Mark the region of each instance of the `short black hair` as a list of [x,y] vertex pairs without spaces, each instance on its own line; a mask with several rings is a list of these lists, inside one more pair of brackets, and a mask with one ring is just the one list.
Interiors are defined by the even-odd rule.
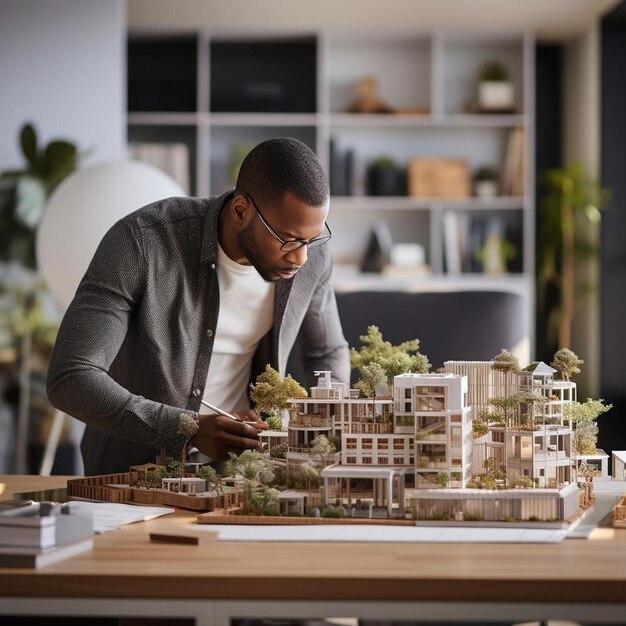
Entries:
[[290,192],[303,202],[313,207],[321,207],[327,202],[329,195],[328,180],[321,164],[314,152],[303,142],[293,138],[283,137],[264,141],[251,150],[242,163],[236,183],[236,193],[249,193],[255,199],[276,205],[280,203],[285,193]]

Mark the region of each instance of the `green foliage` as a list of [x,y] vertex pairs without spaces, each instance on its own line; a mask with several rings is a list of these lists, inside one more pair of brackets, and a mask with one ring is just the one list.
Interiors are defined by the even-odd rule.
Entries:
[[215,469],[209,465],[201,466],[196,473],[197,477],[201,478],[205,480],[207,484],[207,489],[210,490],[216,488],[220,491],[221,480],[218,475]]
[[528,521],[536,522],[541,521],[539,517],[535,515],[532,515],[528,517]]
[[342,447],[342,444],[341,437],[336,435],[328,435],[327,438],[330,443],[334,446],[336,452],[337,451],[341,451]]
[[500,353],[493,357],[493,362],[492,369],[508,374],[514,374],[520,372],[520,365],[518,357],[506,349],[502,349]]
[[176,460],[172,460],[167,463],[166,469],[166,477],[179,477],[181,473],[182,465],[180,461]]
[[472,425],[472,431],[474,436],[478,438],[488,433],[488,427],[486,423],[474,421]]
[[415,420],[414,416],[408,415],[402,416],[404,415],[400,415],[396,417],[396,425],[399,427],[413,427],[415,424]]
[[306,462],[298,465],[289,466],[288,470],[287,483],[289,488],[298,489],[318,489],[321,485],[320,470],[310,463]]
[[494,168],[485,166],[480,168],[475,172],[474,176],[474,180],[478,182],[487,181],[498,181],[498,173]]
[[264,487],[253,490],[250,495],[250,513],[258,515],[279,515],[279,490],[265,486]]
[[392,157],[386,156],[382,156],[375,159],[370,163],[370,167],[380,169],[396,169],[396,163]]
[[354,386],[367,398],[376,398],[376,391],[378,387],[387,385],[387,377],[385,372],[381,366],[376,362],[372,362],[368,364],[360,367],[361,377]]
[[317,436],[311,443],[309,450],[311,454],[317,457],[320,466],[322,466],[326,457],[336,452],[335,446],[330,442],[326,436],[322,434]]
[[430,519],[438,521],[446,521],[450,520],[451,517],[449,513],[443,512],[435,511],[431,514]]
[[336,507],[332,505],[327,505],[321,512],[321,517],[326,518],[343,518],[344,514],[343,507],[339,506]]
[[278,417],[274,415],[270,415],[264,420],[267,425],[269,430],[282,430],[282,420]]
[[161,478],[158,472],[153,470],[149,470],[145,472],[145,480],[147,488],[155,488],[161,486]]
[[575,423],[574,438],[574,444],[578,454],[583,455],[594,454],[596,451],[598,428],[595,422],[598,416],[608,411],[612,408],[612,404],[605,405],[603,399],[595,400],[588,398],[585,403],[576,402],[568,403],[563,406],[563,418],[570,419]]
[[450,481],[450,477],[448,473],[444,472],[441,472],[436,475],[435,483],[441,488],[447,488]]
[[508,72],[504,64],[498,61],[492,61],[483,67],[480,77],[481,81],[498,82],[506,82],[509,77]]
[[272,463],[268,456],[256,450],[246,449],[239,455],[229,452],[229,459],[226,464],[226,475],[231,476],[238,476],[248,481],[270,484],[274,478],[274,472]]
[[420,341],[416,339],[394,346],[389,342],[384,340],[381,332],[377,326],[372,325],[367,328],[367,334],[360,336],[362,346],[358,351],[354,348],[351,349],[350,357],[352,368],[360,369],[372,363],[377,363],[385,371],[387,382],[392,383],[394,376],[403,373],[427,373],[431,366],[426,356],[419,353]]
[[254,404],[256,412],[266,414],[273,415],[288,407],[287,399],[294,397],[307,397],[307,391],[289,375],[283,379],[278,372],[268,364],[263,372],[257,377],[256,382],[250,385],[250,396]]
[[277,445],[273,445],[270,451],[270,457],[276,459],[285,459],[288,451],[288,444],[279,444]]
[[47,198],[61,181],[76,168],[78,153],[76,146],[66,141],[56,140],[50,142],[47,146],[39,148],[36,131],[31,124],[25,124],[20,131],[19,140],[22,154],[26,162],[24,169],[5,171],[0,174],[0,261],[15,261],[28,268],[34,269],[36,265],[35,252],[35,238],[36,228],[41,220]]
[[468,488],[477,489],[497,489],[497,484],[495,478],[489,474],[481,474],[473,476],[468,482],[467,485]]
[[463,516],[464,521],[481,521],[484,519],[479,514],[471,512],[465,512],[464,511]]
[[583,284],[574,276],[574,257],[578,261],[597,257],[597,246],[589,242],[589,237],[582,234],[601,221],[601,211],[611,198],[611,191],[600,186],[599,182],[588,178],[583,167],[579,163],[561,169],[552,169],[543,173],[541,181],[544,192],[543,198],[538,207],[537,223],[539,229],[537,243],[537,300],[540,319],[546,319],[546,338],[550,345],[569,345],[567,334],[571,327],[571,316],[576,292],[588,293],[596,288],[595,284]]
[[553,362],[550,365],[558,371],[559,371],[562,379],[568,381],[573,374],[577,374],[581,371],[579,366],[583,364],[584,360],[580,359],[573,351],[568,348],[563,348],[555,353]]
[[532,488],[536,486],[532,478],[528,476],[523,476],[517,475],[512,479],[511,483],[511,487],[528,488]]

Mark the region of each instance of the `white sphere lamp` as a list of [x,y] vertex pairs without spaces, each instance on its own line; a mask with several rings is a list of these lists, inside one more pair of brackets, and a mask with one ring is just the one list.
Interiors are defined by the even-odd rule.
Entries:
[[49,289],[64,309],[68,307],[85,272],[104,234],[120,219],[139,208],[154,201],[174,196],[186,196],[185,192],[174,180],[157,168],[138,161],[123,160],[103,163],[79,170],[66,178],[51,195],[38,230],[36,249],[38,267]]

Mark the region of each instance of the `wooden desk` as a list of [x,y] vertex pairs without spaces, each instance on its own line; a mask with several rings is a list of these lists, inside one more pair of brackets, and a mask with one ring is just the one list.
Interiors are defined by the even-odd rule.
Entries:
[[[357,616],[372,619],[475,619],[485,622],[491,619],[532,620],[553,618],[626,623],[626,530],[596,529],[589,540],[567,540],[558,545],[454,544],[221,543],[193,546],[150,543],[148,531],[192,524],[195,516],[187,511],[179,513],[149,522],[127,526],[115,532],[95,537],[95,550],[36,571],[0,569],[0,614],[61,614],[192,616],[198,624],[228,625],[230,617],[336,617]],[[3,476],[0,480],[11,486],[31,479]],[[56,477],[49,477],[46,486],[51,486]]]

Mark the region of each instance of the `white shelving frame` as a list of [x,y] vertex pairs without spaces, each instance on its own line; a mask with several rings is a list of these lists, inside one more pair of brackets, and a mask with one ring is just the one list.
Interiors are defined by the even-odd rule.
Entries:
[[[204,31],[197,34],[197,111],[189,113],[128,112],[129,126],[192,126],[196,128],[196,195],[205,196],[222,191],[217,180],[211,180],[211,164],[215,156],[215,144],[227,136],[230,128],[237,137],[249,129],[257,136],[294,132],[307,137],[328,172],[330,137],[346,137],[364,145],[374,137],[379,144],[386,137],[377,152],[394,154],[394,138],[402,138],[405,151],[410,150],[409,142],[428,147],[439,138],[451,144],[464,133],[469,137],[483,137],[483,150],[487,151],[489,142],[505,144],[505,132],[515,127],[523,127],[526,136],[524,197],[499,197],[494,200],[355,196],[331,198],[330,222],[334,227],[333,249],[338,261],[335,282],[338,289],[405,289],[413,291],[480,289],[502,289],[521,294],[526,301],[530,346],[534,345],[534,231],[535,227],[534,174],[534,37],[532,33],[519,31],[504,32],[438,31],[429,32],[352,30],[254,32],[250,31]],[[296,37],[314,38],[317,45],[317,111],[312,113],[210,113],[210,43],[214,40],[284,40]],[[444,274],[442,216],[446,211],[467,212],[497,211],[508,214],[521,213],[523,249],[523,272],[495,277],[478,274]],[[354,46],[361,66],[352,78],[358,78],[370,61],[380,63],[378,57],[390,59],[403,68],[411,67],[405,51],[417,50],[428,56],[415,64],[423,68],[428,64],[428,76],[421,79],[428,92],[429,115],[362,115],[333,110],[332,103],[342,99],[333,96],[333,89],[338,89],[333,72],[338,67],[349,67],[350,46]],[[339,252],[353,246],[364,247],[368,224],[380,218],[399,224],[399,229],[411,236],[406,226],[413,220],[426,247],[433,273],[427,276],[409,275],[403,277],[359,275],[350,264],[344,266]],[[451,101],[460,101],[459,94],[446,93],[446,72],[457,57],[470,70],[472,62],[498,56],[498,50],[514,65],[512,75],[518,91],[519,111],[514,114],[490,115],[470,114],[449,105]],[[407,106],[406,93],[417,88],[407,84],[402,105]],[[337,50],[345,50],[346,61],[337,57]],[[397,106],[391,93],[390,104]],[[475,78],[466,77],[468,85]]]

